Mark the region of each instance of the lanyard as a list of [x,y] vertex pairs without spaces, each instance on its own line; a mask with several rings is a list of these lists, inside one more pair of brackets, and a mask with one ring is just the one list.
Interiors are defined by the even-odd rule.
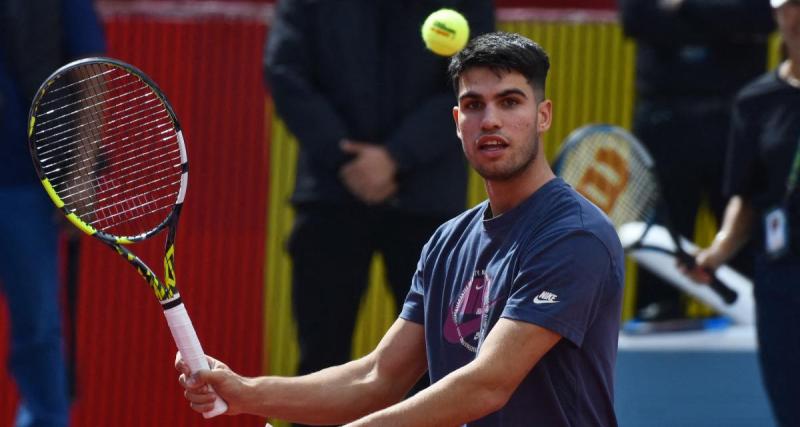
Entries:
[[791,169],[787,181],[786,188],[786,192],[784,196],[784,205],[788,201],[793,192],[796,187],[797,183],[798,175],[800,175],[800,140],[799,138],[795,154],[792,163]]

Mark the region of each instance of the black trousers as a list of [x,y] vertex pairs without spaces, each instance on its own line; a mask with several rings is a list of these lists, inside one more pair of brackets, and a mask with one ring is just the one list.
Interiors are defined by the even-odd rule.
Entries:
[[[666,212],[659,212],[658,223],[663,223],[668,217],[675,231],[691,240],[694,235],[696,217],[702,198],[707,197],[713,214],[720,225],[727,200],[723,196],[723,180],[727,142],[730,129],[730,112],[732,104],[725,98],[706,99],[702,98],[682,98],[666,100],[638,100],[634,117],[633,131],[651,153],[655,162],[657,174],[666,205]],[[644,269],[640,269],[637,291],[637,308],[642,308],[653,302],[670,302],[678,308],[681,304],[681,292],[676,288],[665,283]],[[752,275],[752,256],[750,250],[744,250],[731,265],[738,270],[748,276]]]
[[296,206],[296,220],[287,246],[292,260],[293,284],[293,309],[298,328],[300,352],[299,374],[304,374],[349,361],[355,321],[360,302],[368,283],[369,269],[373,255],[378,251],[383,255],[387,280],[399,310],[408,292],[421,250],[436,228],[449,218],[443,217],[427,217],[378,208],[359,207],[355,208],[325,205]]
[[784,256],[780,261],[771,261],[763,254],[759,254],[756,258],[754,293],[756,305],[756,323],[759,348],[759,360],[764,385],[778,426],[784,427],[800,425],[800,407],[797,403],[800,395],[800,336],[797,332],[800,328],[800,288],[798,284],[800,276],[800,256],[796,253]]

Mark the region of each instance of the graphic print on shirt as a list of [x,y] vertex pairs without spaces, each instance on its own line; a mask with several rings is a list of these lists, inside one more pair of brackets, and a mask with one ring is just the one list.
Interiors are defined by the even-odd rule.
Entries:
[[443,333],[446,341],[454,344],[458,343],[475,354],[485,334],[489,310],[496,304],[497,300],[487,301],[490,295],[491,279],[486,274],[485,270],[476,270],[470,280],[464,286],[456,300],[451,302],[444,324]]

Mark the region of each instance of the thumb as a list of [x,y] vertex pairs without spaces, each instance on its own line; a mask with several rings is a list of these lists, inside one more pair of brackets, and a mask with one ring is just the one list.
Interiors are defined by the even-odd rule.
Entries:
[[209,384],[214,386],[222,382],[227,375],[227,371],[221,370],[202,370],[197,372],[191,377],[189,381],[193,381],[200,384]]
[[354,142],[347,140],[342,140],[340,143],[340,149],[344,152],[350,154],[358,154],[363,148],[362,144]]

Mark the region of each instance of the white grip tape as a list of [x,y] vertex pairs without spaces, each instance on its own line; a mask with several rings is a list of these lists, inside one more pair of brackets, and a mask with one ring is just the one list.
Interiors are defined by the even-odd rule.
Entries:
[[[164,311],[169,327],[175,342],[183,360],[189,367],[192,373],[210,369],[209,365],[187,312],[183,303]],[[214,403],[214,407],[211,411],[203,413],[204,418],[210,418],[221,414],[227,411],[228,405],[218,396]]]

